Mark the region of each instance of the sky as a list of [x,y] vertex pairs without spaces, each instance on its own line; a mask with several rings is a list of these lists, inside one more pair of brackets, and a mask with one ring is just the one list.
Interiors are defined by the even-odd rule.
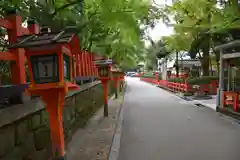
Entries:
[[[155,28],[153,28],[153,29],[149,31],[149,36],[155,41],[159,40],[162,36],[168,36],[172,34],[173,33],[173,29],[169,27],[167,27],[161,20],[160,22],[156,24]],[[159,5],[167,4],[171,4],[172,0],[154,0],[156,4],[157,3]],[[149,45],[149,42],[146,42],[146,45]]]

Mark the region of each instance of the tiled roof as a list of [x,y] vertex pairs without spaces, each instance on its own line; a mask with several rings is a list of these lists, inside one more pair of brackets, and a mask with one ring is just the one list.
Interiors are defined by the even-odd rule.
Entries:
[[62,43],[69,43],[72,39],[75,34],[76,33],[74,33],[63,31],[59,32],[57,32],[43,33],[31,35],[28,35],[20,36],[15,44],[10,45],[9,48],[25,48],[34,47],[51,44]]

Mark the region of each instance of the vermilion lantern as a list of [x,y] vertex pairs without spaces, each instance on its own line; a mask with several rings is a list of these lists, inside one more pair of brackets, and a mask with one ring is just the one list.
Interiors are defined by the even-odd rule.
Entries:
[[71,50],[71,46],[68,44],[75,35],[76,34],[63,31],[56,33],[50,33],[46,30],[43,30],[40,34],[23,36],[18,39],[17,43],[10,46],[9,48],[25,48],[26,55],[28,62],[29,74],[30,72],[31,89],[45,89],[54,88],[74,86],[68,82],[71,82],[73,73],[72,66],[73,66]]
[[110,70],[112,62],[112,60],[110,59],[106,60],[98,60],[94,61],[95,64],[98,70],[99,78],[102,79],[109,79],[110,75]]
[[107,117],[108,117],[108,82],[110,79],[110,70],[112,62],[112,60],[110,59],[106,60],[102,59],[98,60],[95,60],[94,62],[98,70],[98,74],[99,78],[101,81],[103,86],[104,92],[104,116]]
[[73,68],[72,51],[74,47],[73,43],[78,44],[77,38],[75,34],[66,30],[56,33],[52,33],[45,27],[40,34],[28,35],[22,36],[18,38],[17,42],[8,48],[24,48],[28,64],[28,68],[30,75],[30,81],[29,91],[30,93],[40,95],[46,104],[46,108],[49,114],[50,125],[51,133],[53,154],[57,158],[64,159],[65,152],[64,149],[64,139],[62,121],[62,113],[65,96],[69,89],[78,89],[77,85],[70,83],[72,82]]

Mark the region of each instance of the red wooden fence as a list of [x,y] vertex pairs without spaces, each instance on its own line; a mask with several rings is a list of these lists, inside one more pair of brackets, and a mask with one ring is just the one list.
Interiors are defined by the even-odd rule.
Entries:
[[[143,81],[155,84],[168,89],[175,92],[184,92],[193,93],[194,91],[194,89],[192,85],[186,83],[172,82],[165,80],[160,80],[149,78],[139,78]],[[208,92],[206,93],[216,94],[217,92],[217,88],[218,86],[217,81],[213,81],[209,84],[200,84],[200,92]]]

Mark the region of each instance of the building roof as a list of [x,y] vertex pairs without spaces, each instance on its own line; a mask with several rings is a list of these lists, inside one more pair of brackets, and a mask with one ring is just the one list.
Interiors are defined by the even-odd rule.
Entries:
[[69,43],[72,39],[75,34],[76,33],[74,33],[67,31],[59,31],[61,32],[56,32],[44,33],[29,35],[25,35],[18,37],[17,41],[16,43],[9,46],[8,48],[21,48],[38,47],[43,45],[47,45],[61,43]]
[[[180,64],[183,65],[192,65],[201,66],[201,63],[199,59],[187,59],[183,60],[179,60],[178,62],[179,66]],[[175,63],[176,65],[176,62]]]
[[[184,67],[193,66],[193,65],[197,66],[201,66],[201,63],[199,59],[184,59],[182,60],[178,60],[178,65],[180,65]],[[175,66],[176,65],[176,61],[172,61],[169,63],[168,64],[167,68],[171,68]]]

